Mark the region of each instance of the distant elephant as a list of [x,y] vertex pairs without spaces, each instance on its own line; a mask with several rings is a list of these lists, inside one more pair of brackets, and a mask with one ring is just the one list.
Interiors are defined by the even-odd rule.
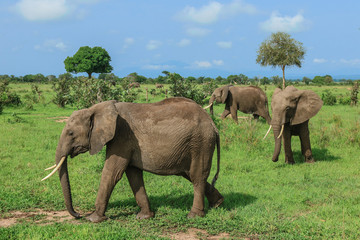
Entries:
[[269,114],[268,105],[268,100],[266,95],[262,89],[258,87],[254,86],[240,87],[236,87],[232,85],[226,85],[228,86],[221,87],[214,90],[209,101],[209,105],[206,108],[210,107],[210,112],[213,116],[213,104],[216,99],[216,103],[225,103],[225,108],[221,116],[222,119],[226,118],[230,114],[235,122],[238,122],[237,114],[237,110],[249,114],[253,114],[254,118],[257,119],[261,116],[270,124],[271,118]]
[[285,162],[291,164],[295,164],[291,147],[291,137],[294,135],[299,136],[301,143],[301,150],[306,162],[310,163],[314,162],[311,149],[308,125],[310,118],[316,115],[321,108],[323,103],[319,96],[311,90],[299,90],[292,86],[289,86],[282,90],[278,88],[274,91],[271,104],[272,112],[272,120],[268,133],[272,126],[275,142],[275,147],[272,159],[274,162],[278,161],[278,157],[281,149],[281,135],[284,142],[285,158]]
[[[122,177],[125,172],[136,200],[141,210],[137,215],[138,220],[154,217],[154,213],[150,210],[150,206],[143,182],[143,170],[161,175],[179,175],[192,182],[194,190],[193,206],[187,217],[204,216],[204,194],[207,198],[211,207],[218,207],[223,201],[223,197],[214,186],[219,174],[220,152],[219,133],[211,118],[200,106],[193,101],[185,98],[170,98],[157,103],[142,104],[111,101],[103,102],[86,109],[73,112],[62,132],[56,151],[56,165],[47,169],[56,168],[44,180],[49,177],[58,170],[66,206],[70,214],[75,217],[80,217],[79,213],[75,212],[73,208],[67,166],[67,156],[73,158],[79,154],[89,151],[91,155],[96,154],[106,145],[106,159],[102,173],[100,184],[95,205],[96,209],[87,219],[93,222],[100,222],[107,218],[104,216],[110,196],[116,184]],[[207,181],[210,171],[215,144],[217,148],[217,171],[211,185]]]

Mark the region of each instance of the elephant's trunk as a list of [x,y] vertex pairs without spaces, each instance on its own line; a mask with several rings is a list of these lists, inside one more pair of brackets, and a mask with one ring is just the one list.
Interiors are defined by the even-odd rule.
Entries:
[[[59,169],[59,175],[63,193],[64,198],[66,207],[68,211],[73,217],[78,218],[80,217],[80,214],[74,211],[73,207],[72,202],[71,192],[69,179],[67,165],[67,155],[65,155],[66,158],[65,160]],[[56,165],[58,165],[60,161],[60,160],[64,155],[60,154],[58,150],[57,149],[56,158]]]
[[272,125],[274,137],[275,142],[275,146],[273,155],[272,160],[272,161],[277,163],[281,148],[281,137],[279,137],[280,133],[280,130],[281,126],[279,125]]

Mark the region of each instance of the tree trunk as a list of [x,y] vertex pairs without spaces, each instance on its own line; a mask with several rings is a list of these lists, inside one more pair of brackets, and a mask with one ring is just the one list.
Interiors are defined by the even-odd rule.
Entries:
[[282,89],[285,89],[285,66],[286,65],[282,66],[283,78],[283,85]]

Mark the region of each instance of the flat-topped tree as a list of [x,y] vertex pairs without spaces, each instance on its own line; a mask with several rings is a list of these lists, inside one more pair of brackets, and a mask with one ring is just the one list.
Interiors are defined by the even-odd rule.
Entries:
[[64,62],[66,71],[74,73],[86,72],[89,78],[91,78],[92,73],[109,73],[114,69],[110,64],[111,58],[107,51],[101,47],[94,47],[92,48],[88,46],[84,46],[79,48],[79,50],[75,53],[73,57],[67,57]]
[[269,38],[262,42],[258,51],[256,62],[264,66],[281,67],[283,74],[283,89],[285,89],[285,67],[295,65],[300,68],[305,54],[305,50],[302,43],[293,39],[288,33],[280,32],[271,34],[270,38]]

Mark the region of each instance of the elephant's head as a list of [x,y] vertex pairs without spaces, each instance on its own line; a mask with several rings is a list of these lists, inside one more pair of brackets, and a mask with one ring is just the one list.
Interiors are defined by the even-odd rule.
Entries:
[[233,86],[231,85],[226,85],[228,86],[219,87],[221,88],[216,88],[212,94],[210,100],[209,99],[209,104],[205,109],[210,107],[210,112],[213,116],[213,104],[215,100],[218,103],[225,103],[228,97],[229,93],[229,88]]
[[43,179],[44,180],[51,176],[58,170],[66,206],[70,214],[75,217],[81,216],[73,210],[70,186],[68,175],[67,162],[68,155],[72,158],[83,152],[89,151],[91,155],[98,153],[107,142],[114,138],[118,114],[114,105],[115,101],[107,101],[95,105],[87,109],[76,111],[69,118],[61,134],[59,142],[56,150],[56,154],[55,158],[56,162],[55,169],[48,176]]
[[272,159],[275,163],[278,159],[281,147],[281,136],[284,128],[284,124],[288,123],[291,125],[296,125],[304,122],[308,120],[312,117],[316,115],[322,106],[323,102],[317,94],[310,90],[299,90],[292,86],[289,86],[282,90],[278,88],[274,91],[272,98],[271,106],[272,110],[272,117],[270,129],[272,126],[275,140],[275,150]]

